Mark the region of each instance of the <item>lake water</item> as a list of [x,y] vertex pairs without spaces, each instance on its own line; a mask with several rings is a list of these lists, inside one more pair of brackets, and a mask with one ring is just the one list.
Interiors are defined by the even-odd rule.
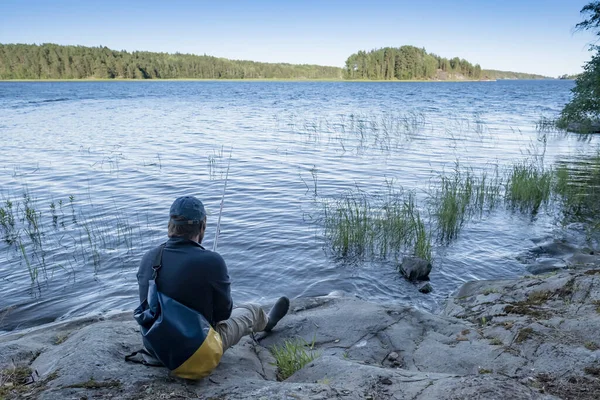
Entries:
[[516,81],[445,83],[241,82],[0,82],[0,194],[5,212],[10,201],[15,219],[11,240],[0,242],[0,332],[79,315],[134,309],[137,301],[136,271],[141,254],[165,240],[169,206],[177,196],[192,194],[202,199],[210,212],[205,245],[211,249],[227,168],[229,172],[218,250],[227,262],[232,282],[234,301],[269,303],[282,294],[294,297],[326,294],[336,289],[378,302],[402,302],[432,310],[465,280],[522,276],[525,267],[514,258],[533,245],[531,239],[563,235],[553,216],[543,212],[535,218],[501,208],[465,225],[458,238],[449,244],[434,243],[433,294],[424,295],[398,275],[395,259],[344,260],[332,253],[319,218],[323,200],[334,199],[352,188],[376,194],[385,191],[387,181],[415,193],[420,205],[426,203],[433,181],[444,171],[452,170],[456,162],[475,171],[505,167],[537,155],[549,166],[559,159],[574,159],[597,149],[597,140],[582,141],[575,135],[551,134],[543,138],[534,127],[541,116],[554,117],[570,97],[573,81]]

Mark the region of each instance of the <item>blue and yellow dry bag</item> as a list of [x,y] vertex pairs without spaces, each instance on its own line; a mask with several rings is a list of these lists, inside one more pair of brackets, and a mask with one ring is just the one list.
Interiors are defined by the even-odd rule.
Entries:
[[156,284],[158,273],[162,265],[163,243],[153,265],[153,278],[149,282],[147,298],[134,312],[134,317],[140,326],[145,348],[176,376],[187,379],[200,379],[210,374],[219,363],[223,353],[222,341],[220,336],[201,313],[188,307],[183,304],[160,292]]

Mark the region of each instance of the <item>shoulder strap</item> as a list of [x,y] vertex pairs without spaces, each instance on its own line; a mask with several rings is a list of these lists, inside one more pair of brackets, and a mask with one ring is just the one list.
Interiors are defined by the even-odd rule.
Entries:
[[160,247],[159,251],[158,251],[152,266],[153,271],[153,275],[152,280],[156,280],[158,274],[158,270],[162,267],[162,256],[166,243],[164,243],[160,245]]

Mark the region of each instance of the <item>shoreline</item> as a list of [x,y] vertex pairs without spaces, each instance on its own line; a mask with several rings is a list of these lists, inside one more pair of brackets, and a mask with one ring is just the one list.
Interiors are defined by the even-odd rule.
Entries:
[[19,83],[32,82],[48,82],[52,83],[59,82],[295,82],[354,82],[391,83],[409,83],[413,82],[424,83],[440,83],[449,82],[453,83],[460,82],[486,82],[534,80],[536,81],[555,80],[557,79],[505,79],[483,80],[470,80],[466,79],[456,80],[370,80],[366,79],[358,80],[334,79],[281,79],[277,78],[235,79],[182,78],[164,79],[130,79],[122,78],[104,79],[86,78],[84,79],[8,79],[4,80],[0,79],[0,83],[9,82]]
[[[600,268],[600,249],[592,251],[594,257],[588,257],[589,248],[580,248],[563,240],[551,240],[547,242],[536,240],[540,244],[513,257],[523,265],[522,275],[503,279],[513,281],[531,278],[542,275],[551,274],[574,267],[580,267],[586,264],[583,260],[589,264],[591,260],[597,260],[597,267]],[[11,330],[0,331],[0,343],[3,337],[18,334],[25,334],[43,327],[54,327],[84,321],[92,321],[115,318],[133,313],[133,307],[131,311],[115,310],[109,310],[102,312],[93,312],[64,319],[60,318],[53,321]],[[491,282],[499,279],[482,279],[467,281],[460,285],[442,300],[438,304],[436,308],[439,311],[426,311],[434,314],[438,313],[450,301],[457,296],[463,287],[474,282]],[[562,257],[566,255],[570,258],[566,262]],[[535,261],[541,255],[542,261]],[[417,284],[430,281],[416,281]],[[398,304],[406,305],[410,303],[403,302]]]

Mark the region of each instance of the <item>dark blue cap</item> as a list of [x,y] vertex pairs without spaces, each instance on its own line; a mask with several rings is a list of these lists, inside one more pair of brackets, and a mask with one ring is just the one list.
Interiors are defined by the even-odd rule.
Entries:
[[[202,202],[193,196],[184,196],[176,199],[171,206],[170,213],[171,222],[176,225],[185,225],[200,224],[204,219],[206,215],[206,212]],[[183,218],[183,220],[177,219],[176,221],[173,217]]]

